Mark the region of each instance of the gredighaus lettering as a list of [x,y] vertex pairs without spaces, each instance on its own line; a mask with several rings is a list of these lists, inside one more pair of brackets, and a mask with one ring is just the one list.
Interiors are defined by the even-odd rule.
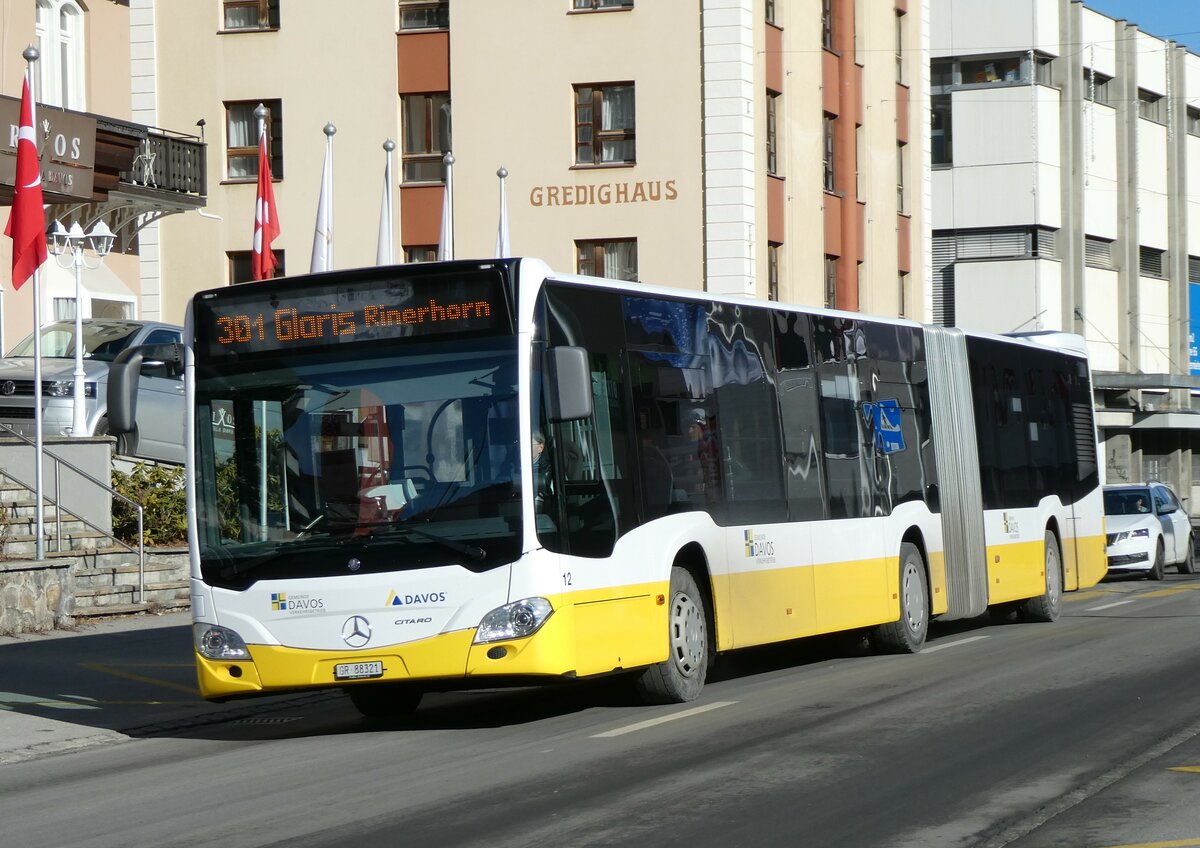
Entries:
[[675,180],[644,181],[590,185],[550,185],[533,187],[530,192],[530,205],[534,207],[603,205],[673,201],[677,199],[678,193]]

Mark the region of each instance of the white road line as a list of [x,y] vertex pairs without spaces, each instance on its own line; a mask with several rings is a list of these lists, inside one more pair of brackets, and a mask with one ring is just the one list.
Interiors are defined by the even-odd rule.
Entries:
[[723,701],[712,703],[664,716],[639,722],[612,730],[592,735],[590,738],[610,738],[645,729],[671,721],[689,717],[719,708],[732,705],[738,702],[728,701]]
[[1098,606],[1087,608],[1083,611],[1090,612],[1099,611],[1134,602],[1134,599],[1128,599]]
[[956,647],[988,638],[986,635],[979,635],[958,640],[953,642],[940,644],[929,647],[923,647],[918,656]]

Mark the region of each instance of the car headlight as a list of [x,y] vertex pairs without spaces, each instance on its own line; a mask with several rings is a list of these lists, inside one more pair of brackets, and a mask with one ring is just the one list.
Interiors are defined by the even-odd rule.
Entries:
[[525,599],[496,608],[483,616],[474,638],[474,644],[480,644],[511,639],[528,637],[537,631],[553,613],[553,607],[547,599],[539,597]]
[[1112,534],[1109,544],[1114,544],[1136,538],[1149,538],[1149,531],[1146,527],[1130,531],[1122,531]]
[[[43,382],[43,390],[46,395],[53,397],[64,397],[73,396],[74,384],[74,380],[57,380]],[[96,383],[92,382],[85,382],[84,387],[84,393],[85,397],[92,398],[96,398]]]
[[231,629],[212,624],[196,623],[193,629],[194,641],[197,652],[208,659],[223,660],[250,660],[250,654],[244,640],[236,632]]

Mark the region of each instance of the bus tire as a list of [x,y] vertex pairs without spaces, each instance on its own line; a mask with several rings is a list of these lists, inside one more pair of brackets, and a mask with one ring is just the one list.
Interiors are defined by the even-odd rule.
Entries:
[[688,702],[698,697],[704,685],[710,656],[708,624],[704,601],[692,575],[685,569],[677,566],[672,568],[668,614],[668,639],[669,655],[666,660],[644,670],[634,683],[639,695],[645,702],[655,704]]
[[928,632],[930,611],[928,585],[924,560],[918,547],[912,543],[906,542],[901,544],[899,560],[900,577],[899,586],[900,616],[895,622],[877,626],[872,635],[872,641],[877,650],[889,653],[918,653],[925,642]]
[[417,708],[423,696],[423,691],[408,683],[373,683],[345,687],[345,691],[356,708],[366,718],[393,718],[409,714]]
[[1060,616],[1062,605],[1062,579],[1061,560],[1057,540],[1053,531],[1047,530],[1045,534],[1044,547],[1044,566],[1046,582],[1046,590],[1044,594],[1027,600],[1022,607],[1023,616],[1026,620],[1044,622],[1053,622]]

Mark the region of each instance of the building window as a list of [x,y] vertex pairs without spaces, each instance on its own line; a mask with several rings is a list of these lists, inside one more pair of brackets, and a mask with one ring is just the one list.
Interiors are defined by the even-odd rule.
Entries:
[[[247,250],[243,251],[231,251],[227,252],[229,284],[238,284],[256,282],[253,278],[251,269],[252,251]],[[285,251],[280,249],[272,249],[277,264],[274,273],[274,277],[278,278],[286,276],[285,263]]]
[[1115,269],[1112,251],[1112,240],[1093,236],[1085,236],[1085,266],[1104,269]]
[[776,14],[776,4],[775,0],[765,0],[765,14],[766,22],[773,25],[778,25]]
[[855,143],[856,147],[855,164],[855,184],[856,198],[862,202],[866,202],[866,194],[865,173],[863,169],[866,163],[865,130],[861,124],[855,124]]
[[635,162],[635,90],[631,83],[600,86],[575,86],[575,130],[576,164],[584,165],[599,164],[631,164]]
[[232,181],[251,181],[258,178],[258,125],[254,113],[260,102],[267,108],[266,124],[267,146],[273,179],[283,179],[281,100],[276,100],[225,102],[227,135],[226,151],[227,163],[227,180]]
[[897,146],[897,211],[901,214],[908,214],[908,210],[906,186],[906,176],[907,168],[906,164],[907,144],[898,141]]
[[835,118],[827,113],[824,115],[823,132],[824,139],[823,158],[823,183],[825,191],[833,191],[835,183],[834,158]]
[[399,9],[400,13],[400,30],[429,29],[449,29],[449,0],[440,0],[440,2],[428,2],[428,0],[401,0]]
[[782,245],[775,243],[768,243],[768,267],[767,290],[767,299],[773,301],[779,301],[780,255]]
[[907,288],[909,277],[909,273],[904,271],[898,272],[898,317],[907,317]]
[[576,11],[600,11],[612,9],[632,9],[634,4],[633,0],[573,0],[572,9]]
[[1113,78],[1089,68],[1084,68],[1084,87],[1083,96],[1085,100],[1105,105],[1109,104],[1109,85]]
[[416,246],[404,246],[404,258],[406,263],[421,263],[437,261],[438,251],[438,245],[416,245]]
[[451,149],[451,108],[449,94],[425,94],[402,96],[402,109],[404,125],[402,158],[403,182],[440,182],[444,180],[443,156]]
[[1165,123],[1165,111],[1164,107],[1165,101],[1162,96],[1144,89],[1138,88],[1138,116],[1160,124]]
[[1200,136],[1200,109],[1190,106],[1186,108],[1186,123],[1187,133],[1194,136]]
[[223,0],[223,31],[252,31],[278,29],[280,25],[279,10],[279,0]]
[[822,46],[828,50],[833,50],[833,0],[822,0]]
[[767,130],[766,134],[767,156],[767,172],[772,175],[778,175],[778,160],[777,156],[778,144],[777,130],[778,132],[777,114],[779,95],[767,92]]
[[35,35],[41,58],[34,71],[34,97],[39,103],[77,110],[85,110],[83,75],[84,29],[83,9],[75,0],[36,0]]
[[931,96],[931,164],[936,165],[953,165],[952,134],[952,96],[948,94],[939,94]]
[[931,62],[931,89],[939,89],[948,88],[954,84],[954,73],[955,63],[951,60],[935,60]]
[[1139,274],[1146,277],[1165,278],[1165,251],[1159,249],[1143,246],[1139,247]]
[[960,63],[961,80],[963,85],[984,84],[991,84],[1001,82],[1021,82],[1021,56],[1002,58],[991,58],[975,61],[964,61]]
[[905,81],[903,55],[904,55],[904,23],[906,18],[905,13],[897,10],[895,17],[895,36],[896,58],[896,82],[903,84]]
[[602,240],[576,241],[577,263],[577,272],[583,275],[635,282],[638,281],[637,239]]
[[837,275],[838,257],[826,254],[824,266],[825,275],[824,284],[824,306],[827,308],[836,308],[837,298]]

